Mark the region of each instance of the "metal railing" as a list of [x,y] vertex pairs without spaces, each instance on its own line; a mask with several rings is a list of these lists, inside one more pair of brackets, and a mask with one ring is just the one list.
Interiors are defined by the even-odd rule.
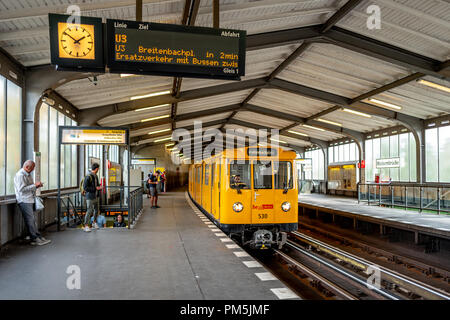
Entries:
[[[111,186],[99,191],[99,213],[110,212],[119,212],[126,213],[128,217],[128,226],[133,226],[138,216],[142,211],[143,207],[143,188],[136,186]],[[84,222],[84,215],[87,210],[86,201],[85,197],[81,195],[80,190],[63,194],[60,199],[60,225],[76,226]],[[128,188],[130,188],[129,194],[131,199],[128,202]]]
[[362,202],[366,202],[370,205],[397,207],[407,209],[415,209],[421,212],[435,212],[439,215],[441,212],[450,213],[450,184],[434,183],[403,183],[399,182],[383,183],[368,183],[358,183],[358,203]]
[[133,227],[135,223],[137,218],[142,211],[143,209],[143,197],[144,191],[142,187],[138,187],[140,188],[134,188],[136,189],[130,191],[130,198],[128,214],[128,225]]

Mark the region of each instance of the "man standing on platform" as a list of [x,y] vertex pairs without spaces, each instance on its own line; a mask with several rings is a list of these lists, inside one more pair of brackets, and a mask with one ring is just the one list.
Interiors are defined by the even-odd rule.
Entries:
[[22,168],[17,172],[14,178],[14,183],[16,199],[17,202],[25,222],[27,229],[30,234],[32,245],[44,245],[52,242],[42,237],[38,230],[34,214],[36,190],[44,185],[40,182],[34,183],[31,173],[35,167],[35,163],[31,160],[26,160]]
[[157,204],[158,196],[157,189],[158,179],[161,173],[158,169],[149,179],[150,180],[149,184],[149,188],[151,197],[150,202],[151,200],[151,208],[160,208]]
[[97,221],[96,221],[98,213],[98,191],[102,190],[102,186],[100,186],[97,174],[99,170],[99,163],[93,163],[91,169],[90,173],[84,178],[83,185],[83,189],[85,193],[86,199],[87,210],[84,221],[84,232],[90,232],[91,230],[89,224],[91,220],[91,214],[93,214],[93,221],[92,228],[98,229]]

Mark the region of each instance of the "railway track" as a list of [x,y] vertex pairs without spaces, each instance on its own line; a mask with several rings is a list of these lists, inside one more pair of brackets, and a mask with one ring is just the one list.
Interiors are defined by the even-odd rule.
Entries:
[[[378,298],[395,300],[414,299],[450,300],[450,294],[432,287],[426,284],[373,263],[299,232],[292,232],[286,245],[285,252],[275,251],[275,253],[286,259],[287,254],[293,265],[295,260],[300,266],[306,262],[312,265],[321,266],[315,271],[321,269],[325,275],[321,275],[322,279],[315,278],[322,286],[327,287],[336,294],[348,299],[345,295],[340,294],[336,288],[332,289],[330,284],[322,280],[324,278],[329,282],[333,283],[337,280],[347,279],[344,283],[347,288],[334,284],[344,290],[354,297],[361,298],[361,293],[367,297],[378,299]],[[371,277],[374,272],[379,274],[379,285],[368,280],[374,279],[377,277]]]

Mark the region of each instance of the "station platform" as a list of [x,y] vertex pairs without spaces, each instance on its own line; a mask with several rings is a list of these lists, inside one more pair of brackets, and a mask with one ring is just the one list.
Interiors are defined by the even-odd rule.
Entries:
[[416,211],[374,206],[370,206],[363,203],[358,204],[357,199],[338,196],[334,196],[319,194],[303,194],[299,196],[299,206],[302,207],[338,215],[391,227],[423,234],[450,239],[450,216],[442,214],[441,215],[426,213],[420,213]]
[[[131,299],[242,300],[254,299],[258,300],[299,299],[295,294],[210,222],[192,203],[184,190],[165,194],[159,197],[159,209],[150,209],[148,199],[144,198],[145,208],[134,229],[102,229],[86,233],[79,229],[70,229],[60,232],[48,232],[45,236],[53,241],[50,245],[38,247],[22,244],[10,244],[0,259],[0,299]],[[80,271],[81,288],[69,290],[66,284],[70,276],[67,272],[69,266],[78,266]]]

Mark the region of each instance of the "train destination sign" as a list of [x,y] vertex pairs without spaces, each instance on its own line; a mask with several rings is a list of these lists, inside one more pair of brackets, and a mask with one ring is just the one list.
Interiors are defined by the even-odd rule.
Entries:
[[85,129],[77,127],[62,127],[61,138],[61,144],[115,144],[122,145],[127,144],[127,130],[121,129],[95,129],[93,128]]
[[257,156],[255,157],[264,156],[277,156],[277,150],[273,148],[247,148],[248,156]]
[[112,72],[161,75],[239,80],[245,73],[246,31],[198,27],[119,20],[107,20],[108,66]]

